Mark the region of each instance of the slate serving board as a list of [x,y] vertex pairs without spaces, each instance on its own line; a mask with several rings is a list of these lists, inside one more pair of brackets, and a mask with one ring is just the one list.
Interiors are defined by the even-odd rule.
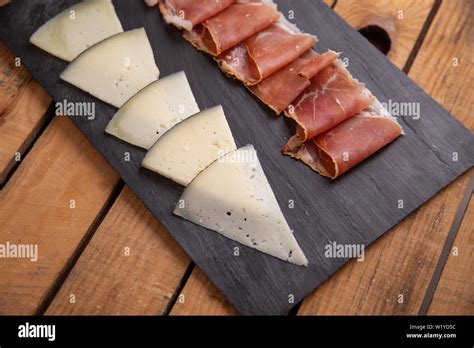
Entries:
[[[96,118],[72,117],[73,121],[197,264],[241,314],[283,314],[324,281],[348,260],[324,257],[324,246],[331,242],[368,245],[395,225],[474,164],[474,140],[472,134],[385,58],[380,52],[322,3],[313,0],[277,1],[282,12],[294,11],[296,25],[305,31],[317,35],[320,41],[317,48],[320,52],[330,48],[349,58],[349,70],[382,101],[420,102],[421,114],[420,119],[401,118],[400,122],[406,131],[405,135],[339,179],[333,182],[319,176],[303,164],[280,154],[280,148],[292,134],[294,125],[283,117],[277,118],[263,105],[250,95],[241,84],[224,76],[209,57],[199,52],[182,39],[178,30],[165,24],[156,8],[150,9],[141,1],[113,1],[125,31],[143,26],[149,36],[162,77],[180,70],[185,71],[201,110],[222,103],[238,146],[254,143],[265,172],[285,215],[309,261],[308,268],[295,266],[240,245],[240,256],[233,256],[233,248],[240,244],[172,215],[173,208],[183,189],[172,182],[140,167],[145,151],[126,144],[104,133],[104,128],[116,109],[61,81],[58,76],[68,64],[27,43],[30,36],[45,21],[77,1],[16,0],[0,10],[0,39],[19,57],[34,77],[56,101],[96,102]],[[130,152],[131,162],[124,161],[124,152]],[[403,199],[403,209],[398,208],[398,201]],[[458,160],[453,162],[453,153],[458,153]],[[294,209],[289,208],[290,199],[294,202]],[[294,303],[288,300],[294,295]]]

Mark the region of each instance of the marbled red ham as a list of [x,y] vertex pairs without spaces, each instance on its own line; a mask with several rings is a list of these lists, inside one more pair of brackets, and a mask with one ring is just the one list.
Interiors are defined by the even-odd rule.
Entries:
[[217,15],[205,21],[189,32],[185,32],[183,36],[197,48],[206,52],[214,56],[218,56],[223,52],[237,45],[254,34],[259,32],[278,21],[281,15],[277,10],[275,6],[267,4],[263,1],[241,1],[231,5]]
[[292,137],[281,152],[300,160],[322,175],[334,179],[346,172],[394,140],[402,133],[402,129],[395,119],[391,116],[376,102],[377,107],[373,107],[346,120],[328,131],[309,140],[302,142],[298,134]]
[[197,25],[214,16],[238,0],[161,0],[159,4],[159,8],[166,22],[175,26],[180,29],[185,29],[186,31],[190,31]]
[[219,63],[222,70],[229,75],[242,81],[247,85],[254,85],[276,72],[299,57],[305,52],[316,44],[317,40],[313,35],[305,34],[301,33],[298,28],[285,20],[281,19],[280,21],[253,35],[238,45],[228,50],[217,57]]
[[279,114],[289,107],[294,100],[311,84],[310,79],[319,72],[337,59],[337,55],[334,51],[329,51],[320,55],[310,49],[300,57],[256,85],[247,87],[251,92],[274,111]]
[[297,122],[298,126],[298,133],[301,139],[305,141],[325,132],[345,120],[366,108],[373,103],[374,98],[363,84],[354,79],[341,62],[339,60],[319,71],[311,80],[311,84],[292,104],[285,113]]

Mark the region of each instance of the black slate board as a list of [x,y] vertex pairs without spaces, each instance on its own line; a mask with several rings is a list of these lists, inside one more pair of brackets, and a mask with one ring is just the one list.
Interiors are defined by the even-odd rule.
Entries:
[[[417,120],[406,118],[400,119],[406,134],[334,183],[321,177],[302,164],[280,154],[280,148],[292,132],[291,122],[282,118],[276,118],[238,83],[225,77],[208,56],[197,51],[184,41],[176,29],[164,23],[156,9],[147,8],[142,1],[113,1],[125,30],[144,26],[150,39],[162,77],[180,70],[185,70],[201,110],[219,104],[223,105],[238,146],[252,143],[258,151],[261,162],[285,215],[309,261],[309,268],[298,267],[242,246],[240,256],[233,256],[233,249],[237,243],[172,215],[172,210],[182,191],[182,187],[139,167],[145,152],[104,134],[103,129],[116,110],[60,80],[59,75],[67,64],[28,44],[28,38],[43,22],[77,1],[17,0],[0,10],[0,38],[20,58],[35,78],[55,100],[96,102],[96,119],[90,122],[84,117],[74,117],[73,121],[198,265],[241,314],[283,314],[343,265],[348,260],[324,257],[324,246],[331,242],[368,245],[387,231],[474,164],[474,142],[472,134],[393,65],[367,41],[322,3],[313,0],[277,1],[283,14],[293,9],[297,25],[302,29],[319,37],[318,51],[332,48],[349,58],[351,72],[358,78],[382,101],[419,102],[421,106],[421,118]],[[131,162],[124,162],[124,152],[131,152]],[[288,209],[288,200],[294,200],[294,209]],[[403,209],[397,208],[400,198],[404,203]],[[458,161],[452,161],[454,151],[458,154]],[[289,301],[289,294],[294,294],[294,304]]]

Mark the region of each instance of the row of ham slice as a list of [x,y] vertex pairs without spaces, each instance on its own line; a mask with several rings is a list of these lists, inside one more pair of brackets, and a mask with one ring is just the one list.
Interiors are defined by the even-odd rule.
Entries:
[[379,104],[376,100],[372,105],[329,130],[305,141],[302,140],[300,133],[295,134],[282,149],[283,153],[300,160],[322,175],[334,179],[346,172],[394,140],[402,133],[402,129],[395,119]]
[[165,20],[184,31],[183,37],[197,48],[213,56],[224,73],[243,82],[247,89],[277,114],[283,113],[297,122],[297,132],[282,149],[284,153],[302,161],[323,176],[335,179],[398,137],[403,132],[395,118],[391,117],[365,86],[353,77],[338,58],[338,53],[331,51],[321,54],[316,53],[312,48],[318,42],[315,36],[301,32],[297,27],[286,20],[271,0],[203,0],[199,1],[177,0],[160,0],[159,7]]

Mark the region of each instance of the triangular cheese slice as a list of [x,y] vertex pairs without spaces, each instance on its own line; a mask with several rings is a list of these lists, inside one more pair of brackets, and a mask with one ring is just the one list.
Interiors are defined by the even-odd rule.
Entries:
[[167,133],[156,142],[148,152],[143,161],[142,166],[158,173],[184,186],[188,185],[192,179],[213,162],[221,156],[237,149],[232,134],[221,106],[216,106],[190,117],[171,128]]
[[179,72],[163,78],[150,84],[135,95],[123,105],[110,121],[105,130],[106,132],[119,138],[129,143],[143,148],[148,149],[166,132],[176,124],[190,116],[200,111],[186,77],[185,72]]
[[257,157],[256,152],[252,145],[248,145],[221,157],[198,175],[185,190],[174,211],[175,214],[197,224],[217,232],[231,239],[250,247],[297,265],[307,265],[308,261],[298,244],[282,213]]
[[87,0],[72,6],[52,18],[34,32],[30,39],[31,43],[51,54],[67,61],[71,61],[86,49],[108,37],[118,33],[123,32],[122,26],[117,16],[111,0]]
[[140,28],[117,34],[96,44],[79,55],[66,69],[60,76],[60,78],[106,102],[120,108],[130,97],[159,77],[159,70],[155,63],[152,49],[144,29]]

